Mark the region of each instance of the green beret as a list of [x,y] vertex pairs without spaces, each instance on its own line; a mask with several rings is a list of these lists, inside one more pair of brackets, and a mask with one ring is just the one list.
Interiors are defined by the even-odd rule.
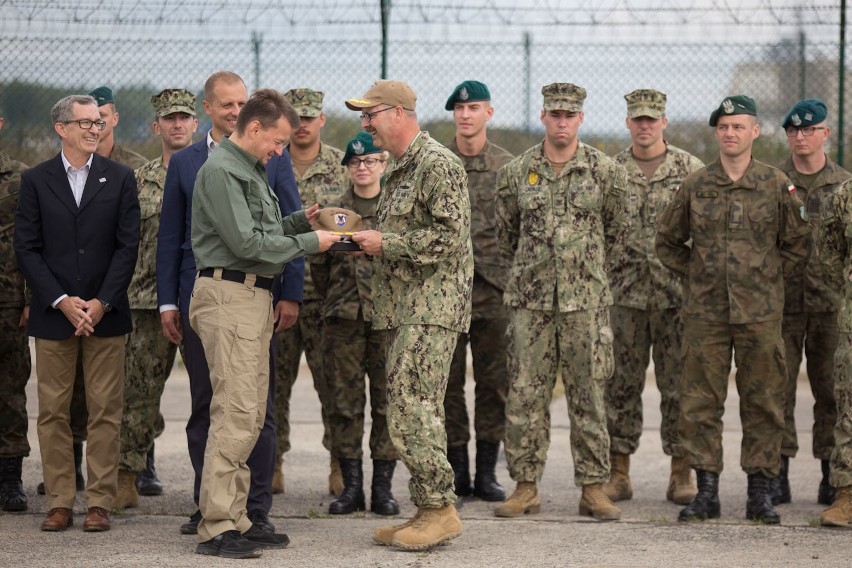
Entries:
[[164,117],[170,114],[181,112],[194,116],[196,115],[195,107],[196,101],[196,96],[192,93],[185,89],[166,89],[151,97],[151,102],[157,117]]
[[106,86],[101,86],[87,93],[96,100],[98,106],[102,106],[109,103],[114,103],[114,99],[112,90]]
[[724,99],[717,109],[713,111],[710,117],[709,124],[712,128],[716,126],[720,116],[747,115],[757,116],[757,107],[755,101],[751,98],[745,95],[735,95]]
[[287,91],[283,96],[294,107],[300,117],[319,117],[322,113],[324,93],[306,88],[297,88]]
[[455,103],[463,103],[479,101],[490,101],[491,97],[489,89],[484,83],[473,80],[467,80],[458,85],[448,99],[445,105],[445,109],[449,111],[453,111]]
[[362,131],[354,138],[348,142],[341,164],[345,166],[353,156],[360,156],[369,154],[382,153],[382,149],[374,145],[372,136],[367,132]]
[[630,93],[624,97],[627,102],[627,112],[628,118],[647,117],[658,119],[665,117],[666,95],[663,93],[655,90],[647,89],[638,89]]
[[543,87],[541,90],[543,97],[543,107],[545,111],[560,110],[565,110],[571,112],[583,112],[583,104],[586,97],[586,91],[581,87],[568,83],[554,83]]
[[790,126],[798,127],[803,126],[812,126],[820,123],[826,120],[828,112],[825,103],[819,99],[805,99],[799,101],[789,110],[782,123],[783,128]]

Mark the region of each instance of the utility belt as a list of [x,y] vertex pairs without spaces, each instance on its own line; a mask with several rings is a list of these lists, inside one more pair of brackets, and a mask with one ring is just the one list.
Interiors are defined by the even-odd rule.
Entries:
[[206,268],[197,273],[199,277],[206,277],[224,280],[247,285],[245,286],[260,288],[266,290],[271,290],[274,282],[274,278],[263,277],[253,274],[248,274],[241,271],[218,268]]

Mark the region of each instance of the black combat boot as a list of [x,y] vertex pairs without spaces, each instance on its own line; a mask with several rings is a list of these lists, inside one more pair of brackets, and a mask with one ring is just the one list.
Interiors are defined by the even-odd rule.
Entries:
[[28,504],[28,500],[22,485],[22,456],[6,458],[0,458],[0,508],[5,511],[15,512],[27,510]]
[[789,473],[789,456],[782,456],[780,465],[779,474],[774,478],[770,480],[769,493],[772,505],[786,504],[791,502],[791,493],[788,475]]
[[497,481],[495,471],[499,447],[499,443],[494,443],[478,440],[476,441],[476,470],[474,480],[474,487],[473,492],[474,496],[486,501],[493,502],[501,502],[505,500],[505,493],[504,489]]
[[770,486],[770,479],[759,473],[756,474],[748,474],[748,497],[746,507],[746,518],[749,520],[754,520],[763,522],[767,524],[780,524],[780,516],[774,508],[769,494]]
[[469,468],[469,461],[467,445],[448,447],[447,452],[447,458],[454,472],[454,491],[457,496],[469,496],[472,492]]
[[834,503],[836,495],[836,490],[830,483],[830,460],[821,460],[822,478],[819,485],[818,496],[818,503],[824,505],[831,505]]
[[148,496],[154,496],[163,494],[163,485],[157,477],[156,473],[154,457],[154,444],[147,454],[146,465],[146,469],[138,473],[136,479],[136,485],[139,495]]
[[678,521],[683,521],[704,520],[718,518],[720,517],[720,503],[718,494],[719,474],[712,472],[700,470],[696,470],[697,485],[698,491],[692,502],[679,513]]
[[[85,480],[82,472],[83,442],[75,442],[73,444],[73,451],[75,466],[75,475],[76,491],[85,491]],[[37,493],[41,495],[45,495],[45,488],[43,480],[37,487]]]
[[391,492],[393,475],[396,464],[396,460],[373,460],[373,475],[371,489],[371,506],[370,510],[374,513],[381,515],[395,515],[399,514],[399,505]]
[[329,514],[345,514],[365,510],[365,497],[363,489],[363,481],[362,460],[348,459],[339,459],[339,462],[344,484],[344,487],[338,498],[329,505]]

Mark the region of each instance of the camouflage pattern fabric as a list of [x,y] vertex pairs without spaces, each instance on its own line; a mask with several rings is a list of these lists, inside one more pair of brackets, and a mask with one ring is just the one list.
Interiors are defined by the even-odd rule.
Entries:
[[574,483],[579,486],[608,482],[610,474],[610,448],[604,400],[606,383],[612,374],[614,365],[612,347],[613,335],[609,323],[609,309],[603,307],[593,310],[580,310],[568,312],[519,309],[511,310],[510,328],[512,369],[516,371],[511,384],[506,408],[507,422],[505,452],[511,477],[518,482],[536,482],[542,477],[550,441],[550,404],[556,377],[560,368],[565,390],[571,427],[570,439],[574,466]]
[[119,144],[115,144],[111,153],[109,159],[128,166],[135,171],[145,165],[148,161],[145,157],[132,150],[126,148]]
[[852,485],[852,334],[843,331],[840,335],[838,348],[836,352],[835,382],[835,397],[837,404],[838,414],[834,431],[835,444],[831,458],[830,484],[837,488]]
[[18,202],[20,186],[20,173],[27,169],[26,165],[13,159],[0,150],[0,307],[17,308],[22,309],[25,303],[25,279],[18,269],[17,263],[13,247],[14,223],[14,217]]
[[[157,239],[166,173],[166,169],[162,163],[162,155],[144,165],[135,171],[141,215],[141,233],[138,259],[133,277],[128,292],[130,307],[134,310],[145,310],[158,309],[156,293],[156,259]],[[161,329],[158,335],[162,335]]]

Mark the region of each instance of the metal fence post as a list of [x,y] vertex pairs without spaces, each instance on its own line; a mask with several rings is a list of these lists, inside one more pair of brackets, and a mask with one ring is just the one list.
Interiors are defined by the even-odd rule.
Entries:
[[845,142],[844,138],[845,106],[845,54],[846,32],[846,0],[841,0],[840,11],[839,68],[838,91],[838,146],[837,163],[842,166],[844,165],[844,154]]

